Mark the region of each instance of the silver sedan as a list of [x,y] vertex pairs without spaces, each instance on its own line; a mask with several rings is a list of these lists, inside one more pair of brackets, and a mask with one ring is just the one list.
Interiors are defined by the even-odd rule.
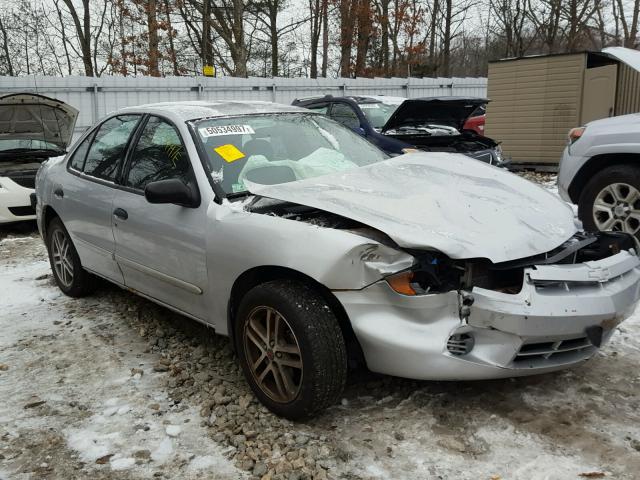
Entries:
[[548,372],[581,363],[592,356],[636,306],[640,288],[640,270],[632,239],[624,233],[584,234],[569,207],[549,192],[505,171],[457,154],[418,152],[391,158],[351,131],[321,115],[294,107],[255,102],[187,102],[157,104],[125,109],[108,116],[82,136],[66,157],[46,162],[36,180],[38,225],[47,245],[55,280],[63,292],[73,297],[91,293],[99,276],[213,328],[217,333],[231,337],[248,383],[261,401],[275,413],[293,419],[309,416],[336,402],[344,386],[349,363],[360,363],[377,372],[418,379],[487,379]]

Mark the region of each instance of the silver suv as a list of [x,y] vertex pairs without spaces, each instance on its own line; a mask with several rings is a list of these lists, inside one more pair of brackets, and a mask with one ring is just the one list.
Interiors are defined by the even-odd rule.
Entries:
[[640,240],[640,114],[632,114],[593,121],[582,127],[572,129],[569,134],[569,143],[564,151],[560,166],[558,180],[559,194],[566,200],[578,205],[578,215],[587,231],[608,230],[628,232]]

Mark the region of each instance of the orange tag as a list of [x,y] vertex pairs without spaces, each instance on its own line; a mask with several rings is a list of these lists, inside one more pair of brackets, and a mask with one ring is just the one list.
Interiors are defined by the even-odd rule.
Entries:
[[226,162],[230,163],[245,157],[245,154],[241,152],[238,148],[231,144],[227,144],[214,148],[215,152],[219,154]]

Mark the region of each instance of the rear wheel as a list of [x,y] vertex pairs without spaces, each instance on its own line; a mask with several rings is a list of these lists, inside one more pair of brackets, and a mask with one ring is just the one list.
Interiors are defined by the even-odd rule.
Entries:
[[323,298],[315,289],[301,282],[283,280],[267,282],[251,289],[241,301],[235,325],[235,338],[237,350],[246,379],[255,394],[264,405],[276,414],[293,420],[308,417],[336,402],[343,391],[347,370],[346,347],[338,321]]
[[608,168],[598,173],[588,182],[579,199],[578,212],[586,230],[593,231],[620,231],[629,233],[640,239],[640,169],[629,165],[616,165]]
[[83,269],[77,252],[66,229],[59,218],[54,218],[47,227],[47,245],[52,272],[57,285],[65,294],[74,297],[80,297],[91,293],[95,290],[97,283],[96,277]]

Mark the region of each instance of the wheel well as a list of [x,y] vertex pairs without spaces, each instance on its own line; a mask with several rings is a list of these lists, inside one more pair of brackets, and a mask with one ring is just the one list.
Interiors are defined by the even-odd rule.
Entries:
[[[308,276],[298,271],[289,268],[276,266],[261,266],[246,271],[237,278],[232,288],[227,310],[227,324],[229,336],[233,340],[235,315],[244,294],[257,285],[275,280],[293,279],[307,284],[315,288],[322,296],[327,303],[338,320],[347,348],[350,365],[355,366],[365,365],[364,356],[348,316],[342,305],[331,291],[327,287]],[[236,343],[231,341],[234,349]]]
[[43,230],[43,236],[46,240],[46,233],[48,226],[50,223],[54,218],[58,218],[59,216],[53,208],[53,207],[46,205],[43,214],[43,222],[42,226]]
[[577,204],[584,188],[591,178],[599,171],[610,166],[626,164],[637,164],[640,168],[640,154],[636,153],[617,153],[615,154],[607,154],[597,155],[589,159],[587,163],[580,169],[570,185],[568,192],[572,201]]

